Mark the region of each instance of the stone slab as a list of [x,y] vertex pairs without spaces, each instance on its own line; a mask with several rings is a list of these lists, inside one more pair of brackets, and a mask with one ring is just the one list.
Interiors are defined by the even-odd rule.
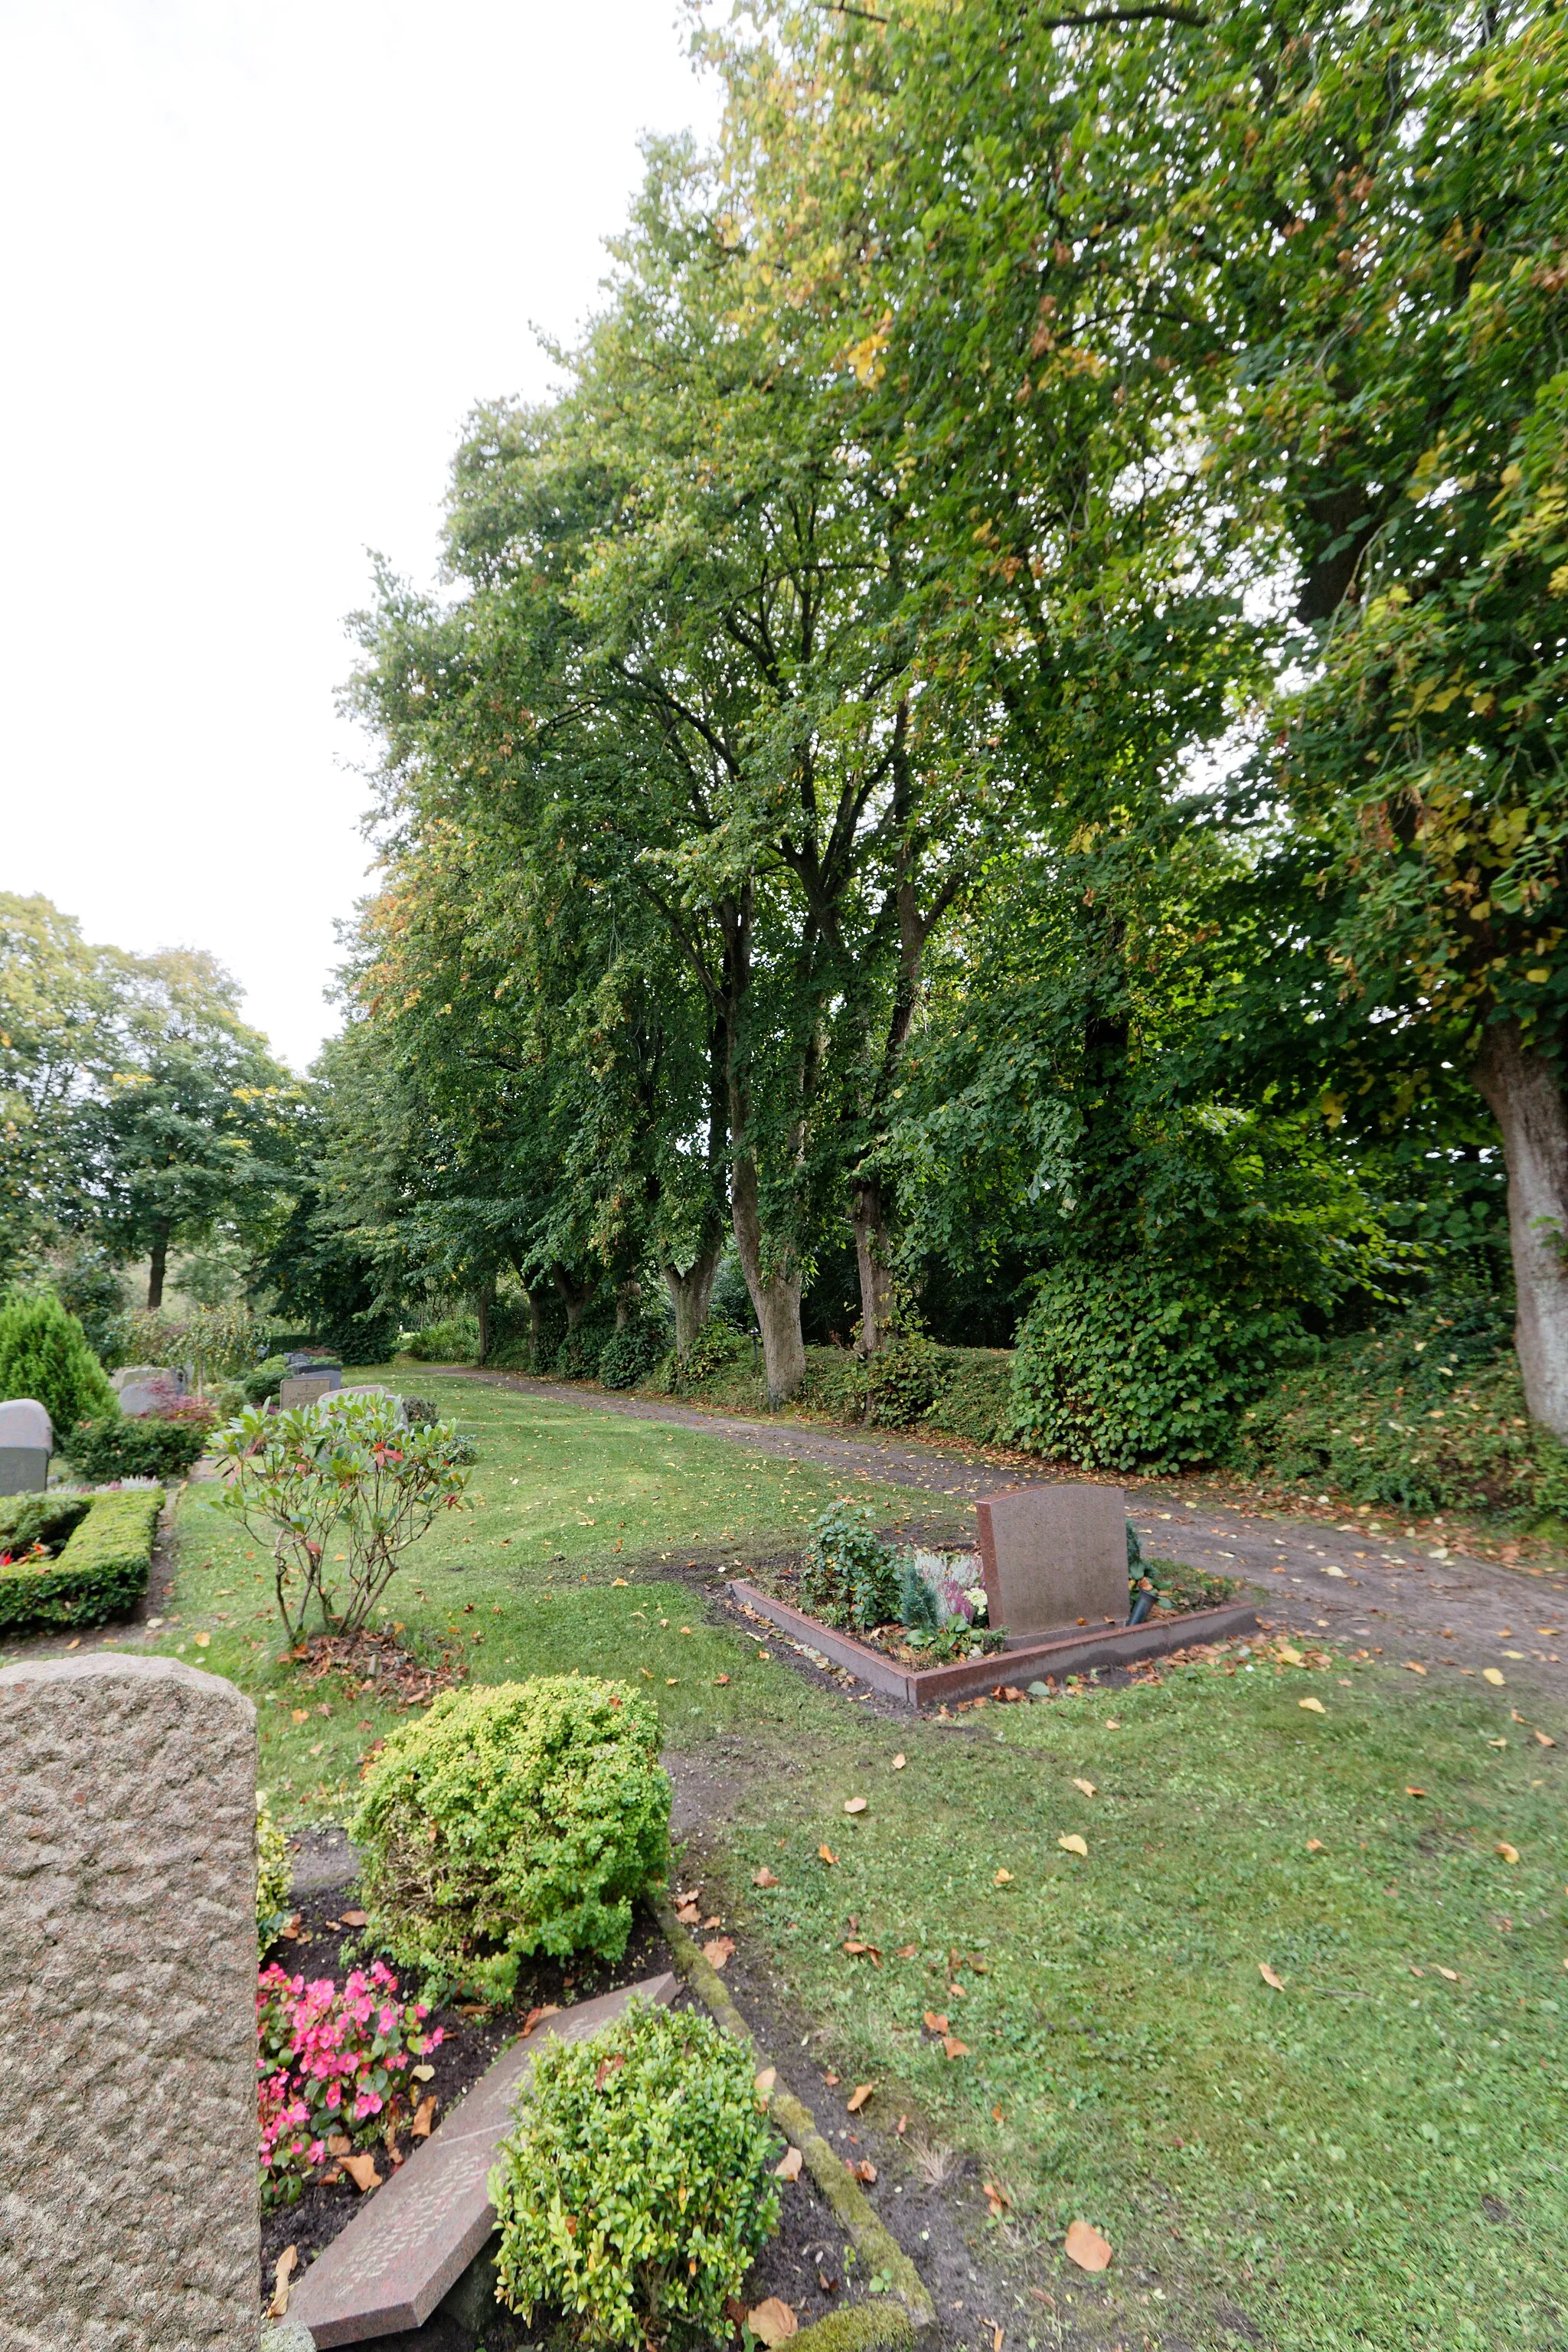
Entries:
[[528,2039],[511,2043],[425,2142],[384,2184],[307,2271],[289,2299],[289,2316],[308,2326],[319,2351],[422,2326],[486,2242],[495,2225],[487,2179],[510,2121],[515,2095],[546,2036],[581,2041],[619,2015],[634,1997],[668,2004],[679,1988],[675,1975],[667,1973],[565,2011]]
[[47,1488],[50,1454],[46,1451],[31,1447],[0,1445],[0,1496],[42,1492]]
[[991,1623],[1006,1629],[1009,1649],[1047,1636],[1125,1625],[1130,1610],[1124,1492],[1121,1489],[1083,1481],[1005,1491],[975,1502],[978,1543]]
[[280,1409],[287,1411],[312,1404],[324,1395],[337,1391],[342,1386],[341,1374],[296,1374],[284,1379],[280,1384],[279,1401]]
[[0,1670],[0,2057],[8,2110],[0,2146],[0,2345],[53,2352],[256,2352],[259,2336],[255,2060],[256,1710],[232,1685],[172,1659],[97,1653],[16,1663]]
[[824,1627],[792,1606],[739,1580],[728,1585],[729,1597],[912,1711],[924,1711],[1008,1684],[1019,1688],[1034,1680],[1089,1672],[1097,1667],[1128,1665],[1195,1644],[1226,1640],[1258,1630],[1252,1605],[1235,1603],[1172,1619],[1148,1621],[1137,1627],[1110,1627],[1034,1643],[989,1657],[924,1669],[907,1669],[885,1654],[845,1633]]
[[29,1398],[0,1401],[0,1449],[40,1450],[47,1455],[53,1451],[54,1436],[50,1417],[43,1403]]

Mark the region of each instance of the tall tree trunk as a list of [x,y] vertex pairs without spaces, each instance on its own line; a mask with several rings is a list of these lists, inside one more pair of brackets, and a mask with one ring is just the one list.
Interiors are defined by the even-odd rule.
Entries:
[[721,1234],[717,1234],[689,1268],[682,1270],[668,1260],[662,1267],[676,1317],[676,1354],[679,1361],[684,1361],[707,1321],[712,1288],[721,1253]]
[[594,1286],[592,1282],[581,1285],[574,1284],[562,1266],[557,1265],[552,1267],[552,1276],[565,1312],[568,1334],[576,1333],[593,1293]]
[[1516,1286],[1515,1344],[1528,1409],[1533,1418],[1560,1437],[1568,1438],[1568,1110],[1558,1069],[1537,1050],[1525,1047],[1516,1022],[1496,1023],[1485,1031],[1471,1076],[1499,1121],[1505,1153],[1510,1248]]
[[171,1220],[163,1219],[155,1225],[151,1254],[147,1301],[147,1311],[155,1311],[161,1307],[165,1280],[168,1250],[171,1234]]
[[894,1279],[887,1262],[887,1219],[883,1186],[878,1179],[867,1176],[857,1184],[852,1213],[861,1303],[860,1352],[867,1357],[878,1351],[891,1335]]
[[737,1156],[732,1173],[732,1221],[737,1248],[762,1336],[767,1398],[771,1406],[784,1403],[795,1392],[805,1376],[805,1360],[801,1318],[802,1283],[798,1273],[788,1267],[764,1280],[756,1167],[749,1155]]

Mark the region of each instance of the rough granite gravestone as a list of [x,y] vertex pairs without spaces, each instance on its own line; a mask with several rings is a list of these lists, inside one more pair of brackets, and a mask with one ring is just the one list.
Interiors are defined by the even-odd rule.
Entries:
[[53,1447],[53,1432],[49,1415],[42,1403],[31,1399],[16,1399],[0,1402],[0,1496],[42,1491],[47,1487],[48,1465]]
[[289,2299],[289,2317],[308,2326],[318,2352],[421,2327],[487,2244],[496,2226],[487,2182],[500,2143],[511,2126],[513,2098],[538,2050],[549,2036],[581,2041],[620,2014],[634,1997],[668,2005],[680,1989],[675,1976],[668,1973],[567,2009],[529,2039],[513,2042],[304,2273]]
[[1010,1649],[1047,1633],[1127,1622],[1129,1601],[1125,1502],[1123,1490],[1080,1481],[1007,1491],[976,1502],[978,1539],[991,1623],[1005,1627]]
[[24,2352],[257,2352],[259,2336],[255,2052],[256,1720],[254,1707],[231,1684],[171,1659],[100,1654],[14,1664],[0,1670],[0,2054],[8,2107],[0,2153],[0,2346]]

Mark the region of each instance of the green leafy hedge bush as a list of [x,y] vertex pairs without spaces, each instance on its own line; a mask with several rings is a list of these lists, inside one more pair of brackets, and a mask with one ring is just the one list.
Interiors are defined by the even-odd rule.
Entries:
[[87,1415],[109,1413],[116,1410],[113,1391],[76,1317],[68,1313],[52,1291],[12,1295],[0,1303],[0,1399],[33,1398],[47,1409],[59,1444],[62,1434]]
[[641,1319],[612,1336],[602,1349],[598,1361],[598,1377],[605,1387],[614,1390],[631,1388],[651,1371],[668,1349],[668,1336],[667,1328]]
[[97,1485],[132,1477],[174,1478],[183,1476],[203,1452],[218,1416],[210,1407],[193,1403],[173,1412],[131,1417],[117,1412],[78,1423],[62,1442],[62,1448],[78,1475]]
[[399,1335],[400,1349],[419,1360],[473,1364],[479,1360],[479,1328],[477,1317],[470,1314],[459,1314]]
[[541,2304],[564,2313],[579,2343],[634,2351],[647,2344],[712,2343],[730,2334],[724,2308],[779,2220],[779,2191],[771,2173],[779,2150],[754,2087],[754,2053],[700,2015],[632,2003],[623,2018],[582,2042],[548,2042],[541,2050],[488,2185],[501,2231],[498,2267],[500,2295],[531,2325]]
[[871,1508],[840,1502],[828,1507],[811,1525],[807,1549],[799,1573],[800,1607],[826,1625],[867,1630],[895,1621],[899,1612],[900,1576],[898,1554],[876,1531]]
[[1020,1331],[1013,1366],[1013,1422],[1019,1442],[1044,1454],[1094,1467],[1168,1471],[1224,1458],[1230,1452],[1239,1414],[1265,1387],[1289,1349],[1300,1345],[1300,1326],[1293,1312],[1208,1296],[1195,1279],[1141,1259],[1098,1266],[1074,1263],[1058,1266],[1047,1277]]
[[57,1556],[89,1508],[91,1500],[86,1496],[30,1493],[0,1500],[0,1551],[17,1557],[41,1543],[51,1557]]
[[158,1518],[164,1499],[160,1489],[138,1489],[93,1498],[57,1558],[37,1563],[20,1562],[0,1570],[0,1632],[26,1626],[86,1626],[128,1612],[145,1591]]
[[936,1368],[936,1395],[921,1417],[925,1427],[953,1433],[982,1444],[1007,1444],[1013,1436],[1012,1350],[938,1349]]
[[442,1695],[423,1718],[395,1729],[370,1769],[351,1832],[363,1855],[361,1887],[374,1943],[407,1967],[498,1999],[510,1994],[521,1959],[539,1950],[561,1958],[584,1949],[618,1960],[629,1934],[634,1902],[661,1881],[667,1865],[670,1785],[658,1761],[659,1719],[651,1700],[618,1684],[579,1676],[553,1676]]

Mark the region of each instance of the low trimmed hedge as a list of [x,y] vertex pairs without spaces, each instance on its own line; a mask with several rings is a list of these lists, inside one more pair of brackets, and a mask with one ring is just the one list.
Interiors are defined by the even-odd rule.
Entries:
[[164,1499],[161,1490],[138,1489],[94,1497],[57,1559],[0,1567],[0,1632],[32,1626],[86,1626],[128,1612],[146,1590],[158,1517]]
[[139,1416],[114,1414],[79,1423],[63,1442],[62,1449],[79,1476],[95,1485],[132,1477],[176,1478],[184,1475],[202,1454],[217,1418],[211,1407],[192,1402],[174,1412]]

